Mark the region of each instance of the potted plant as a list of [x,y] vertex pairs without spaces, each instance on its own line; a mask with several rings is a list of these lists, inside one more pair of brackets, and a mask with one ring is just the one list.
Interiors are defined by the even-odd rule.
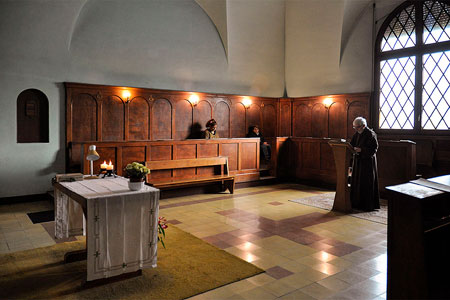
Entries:
[[126,174],[129,179],[129,186],[130,190],[134,190],[135,191],[139,190],[143,187],[144,183],[144,179],[146,175],[150,173],[150,170],[142,164],[141,164],[137,162],[133,162],[133,163],[127,165],[125,169],[123,170],[127,173]]

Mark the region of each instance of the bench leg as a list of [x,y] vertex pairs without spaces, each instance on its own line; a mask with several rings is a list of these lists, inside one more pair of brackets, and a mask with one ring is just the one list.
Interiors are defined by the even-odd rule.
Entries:
[[232,194],[234,193],[234,187],[235,183],[234,182],[234,178],[233,180],[229,180],[225,181],[225,187],[229,189],[231,195]]

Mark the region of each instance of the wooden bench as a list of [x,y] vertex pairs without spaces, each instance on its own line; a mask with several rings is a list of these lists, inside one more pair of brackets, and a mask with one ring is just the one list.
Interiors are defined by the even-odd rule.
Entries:
[[[187,186],[221,182],[223,192],[227,189],[233,194],[235,181],[234,176],[230,175],[229,176],[228,157],[212,157],[208,158],[186,159],[157,161],[146,161],[146,167],[150,169],[151,173],[147,177],[147,184],[159,189],[169,189]],[[213,167],[216,167],[220,166],[220,175],[197,175],[186,177],[151,178],[152,171],[161,170],[172,170],[188,168]]]

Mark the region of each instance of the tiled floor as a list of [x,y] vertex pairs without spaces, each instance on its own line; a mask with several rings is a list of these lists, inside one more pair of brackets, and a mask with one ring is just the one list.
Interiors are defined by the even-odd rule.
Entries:
[[[224,194],[204,194],[161,200],[160,205],[160,215],[166,217],[171,223],[224,250],[264,269],[265,273],[219,288],[191,298],[196,300],[207,299],[386,299],[386,274],[387,258],[386,225],[335,213],[287,201],[326,192],[305,186],[289,184],[237,189],[234,195]],[[0,206],[0,253],[11,252],[49,245],[55,243],[40,224],[32,224],[25,213],[52,209],[51,205],[43,202]],[[170,235],[170,226],[165,233]]]

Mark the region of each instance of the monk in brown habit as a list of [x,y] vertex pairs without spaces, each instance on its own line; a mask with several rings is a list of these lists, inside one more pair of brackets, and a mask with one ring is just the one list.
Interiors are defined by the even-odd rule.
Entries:
[[353,166],[351,184],[351,192],[350,196],[352,205],[352,208],[364,211],[370,211],[380,208],[379,201],[378,178],[376,153],[378,148],[378,142],[375,132],[367,127],[367,120],[361,117],[357,117],[353,122],[353,127],[356,132],[352,138],[351,143],[356,153],[353,157]]

